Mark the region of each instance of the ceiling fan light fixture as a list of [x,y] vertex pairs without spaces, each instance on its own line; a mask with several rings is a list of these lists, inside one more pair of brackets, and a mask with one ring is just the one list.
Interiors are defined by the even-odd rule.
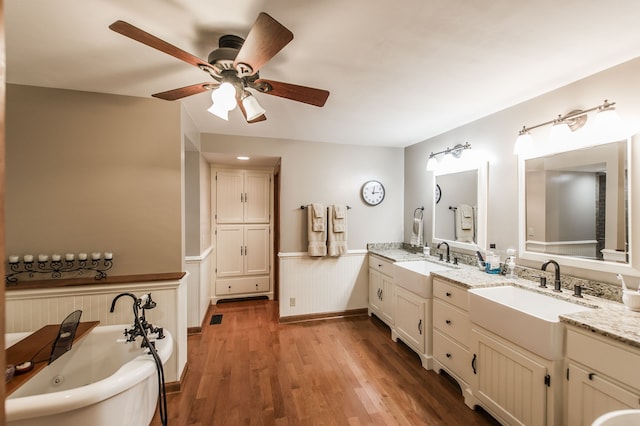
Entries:
[[261,115],[265,114],[266,110],[261,106],[256,98],[249,92],[244,92],[246,94],[242,100],[242,105],[246,112],[246,117],[247,121],[251,121],[261,116]]

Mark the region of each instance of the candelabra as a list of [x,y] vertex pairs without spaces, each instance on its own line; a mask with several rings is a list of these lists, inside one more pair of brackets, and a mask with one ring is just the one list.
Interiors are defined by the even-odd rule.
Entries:
[[16,285],[20,276],[25,275],[32,278],[37,274],[49,274],[53,279],[57,279],[74,274],[79,277],[90,271],[94,271],[94,280],[101,280],[107,277],[107,271],[113,267],[113,257],[112,253],[105,253],[103,258],[100,253],[93,253],[90,260],[85,253],[79,253],[77,260],[73,254],[68,254],[63,258],[59,255],[52,255],[50,260],[48,255],[39,255],[37,259],[30,255],[25,255],[21,261],[18,256],[9,256],[8,268],[10,272],[5,275],[5,281],[7,285]]

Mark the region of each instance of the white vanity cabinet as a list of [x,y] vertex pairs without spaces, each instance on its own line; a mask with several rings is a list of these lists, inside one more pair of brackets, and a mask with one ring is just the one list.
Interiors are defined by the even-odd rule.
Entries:
[[379,256],[369,254],[369,288],[368,315],[374,314],[389,326],[392,327],[394,323],[393,307],[393,300],[394,286],[392,274],[394,263]]
[[431,318],[432,300],[423,298],[397,285],[394,291],[394,310],[395,314],[394,323],[392,330],[392,340],[395,341],[399,338],[420,356],[422,365],[426,369],[431,369],[432,357],[432,333]]
[[434,278],[433,283],[433,369],[439,372],[444,371],[456,380],[461,388],[466,404],[472,407],[473,403],[469,401],[470,391],[470,385],[473,375],[473,355],[469,349],[471,334],[471,324],[468,313],[468,293],[465,287],[453,284],[438,278]]
[[567,327],[567,361],[566,424],[570,426],[590,424],[599,416],[607,412],[623,409],[640,409],[640,349],[613,340],[576,327]]

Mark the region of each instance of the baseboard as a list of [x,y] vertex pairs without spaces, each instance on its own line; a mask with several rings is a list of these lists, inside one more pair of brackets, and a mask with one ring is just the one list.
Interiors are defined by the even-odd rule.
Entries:
[[198,327],[188,327],[187,329],[187,333],[188,335],[201,334],[202,331],[202,327],[200,326],[196,326]]
[[354,309],[345,311],[325,313],[318,313],[302,315],[279,317],[279,323],[289,323],[309,321],[326,319],[331,318],[338,318],[354,316],[367,315],[367,308],[363,308],[359,309]]
[[176,393],[181,391],[181,385],[184,381],[189,368],[189,366],[188,362],[186,363],[179,381],[177,381],[165,383],[165,389],[167,393]]

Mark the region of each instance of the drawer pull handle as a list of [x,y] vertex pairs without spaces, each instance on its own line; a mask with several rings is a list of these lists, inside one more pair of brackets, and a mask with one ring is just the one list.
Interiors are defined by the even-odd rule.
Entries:
[[383,264],[378,264],[378,267],[381,268],[383,267]]
[[450,353],[446,353],[446,357],[450,359],[452,356]]
[[445,320],[446,324],[450,325],[451,324],[451,320],[446,320],[446,322]]
[[471,366],[473,370],[474,374],[477,374],[476,364],[477,360],[477,356],[474,352],[473,358],[471,362]]
[[446,296],[449,297],[453,296],[452,295],[452,293],[448,292],[446,292]]
[[422,334],[422,319],[420,319],[418,325],[418,329],[421,336]]
[[589,373],[588,376],[589,380],[593,380],[593,379],[595,375],[595,373]]

